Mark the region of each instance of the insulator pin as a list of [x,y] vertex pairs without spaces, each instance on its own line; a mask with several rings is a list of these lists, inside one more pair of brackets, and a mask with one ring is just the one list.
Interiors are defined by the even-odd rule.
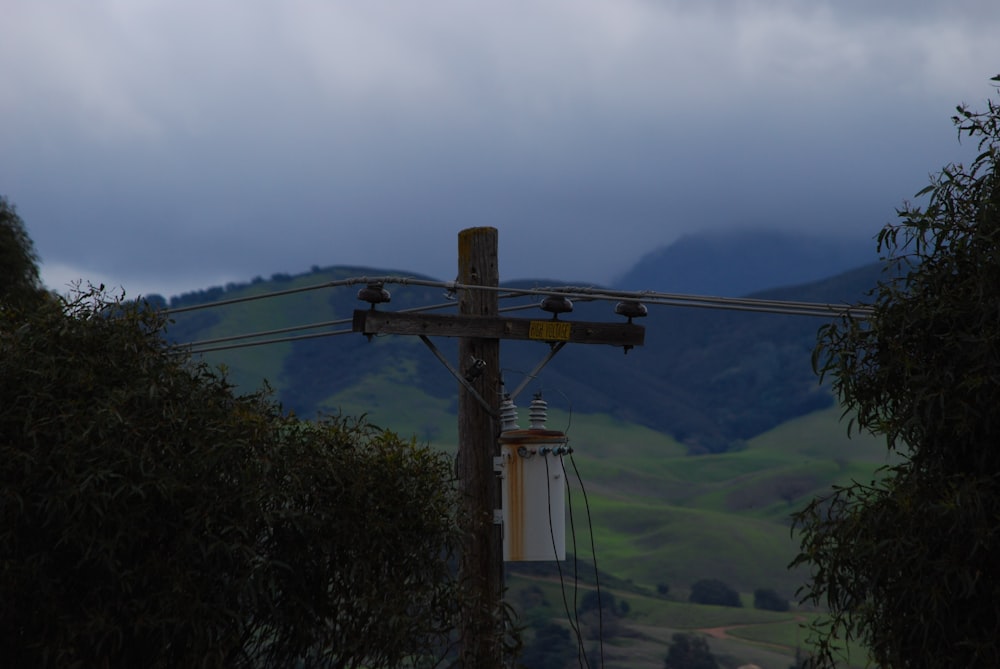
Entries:
[[568,298],[561,295],[551,295],[544,298],[539,305],[542,310],[553,314],[553,318],[556,319],[560,313],[568,313],[573,311],[573,302]]
[[366,287],[359,290],[357,296],[359,300],[368,302],[371,306],[371,309],[374,310],[376,304],[387,303],[391,301],[391,294],[384,288],[382,283],[369,283]]
[[634,300],[629,300],[617,303],[614,310],[616,314],[624,316],[628,318],[628,322],[631,323],[633,318],[640,318],[648,316],[648,310],[646,306],[639,302]]

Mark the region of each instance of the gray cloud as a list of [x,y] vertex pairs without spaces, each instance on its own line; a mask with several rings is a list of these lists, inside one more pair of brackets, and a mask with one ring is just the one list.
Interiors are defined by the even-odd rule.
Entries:
[[508,279],[539,274],[605,281],[652,248],[693,230],[743,225],[763,225],[871,236],[940,165],[964,155],[947,120],[956,103],[988,97],[1000,11],[994,2],[604,2],[596,0],[476,4],[439,0],[431,2],[123,3],[20,3],[0,28],[0,189],[17,204],[43,258],[47,277],[78,276],[123,283],[133,291],[173,292],[280,271],[300,272],[315,264],[364,264],[448,276],[454,269],[455,234],[463,227],[492,224],[501,229],[501,270]]

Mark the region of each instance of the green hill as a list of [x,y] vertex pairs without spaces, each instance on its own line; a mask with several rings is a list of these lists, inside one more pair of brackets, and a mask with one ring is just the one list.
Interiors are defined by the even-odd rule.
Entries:
[[[875,469],[885,462],[885,447],[871,437],[848,439],[835,408],[790,421],[748,442],[744,450],[691,457],[674,441],[651,437],[640,428],[624,425],[611,429],[606,418],[575,418],[570,438],[593,518],[598,561],[602,569],[651,589],[661,582],[684,588],[700,578],[719,578],[747,593],[758,587],[773,587],[790,597],[801,582],[800,576],[786,571],[797,547],[789,531],[789,514],[810,498],[852,478],[871,478]],[[586,513],[581,493],[571,497],[577,527],[585,526]],[[581,555],[589,553],[589,542],[578,541]]]
[[[567,548],[579,561],[566,563],[564,575],[593,573],[594,562],[633,604],[618,623],[632,636],[616,640],[615,666],[661,666],[671,631],[742,625],[711,644],[730,657],[786,669],[804,611],[780,616],[747,608],[697,607],[686,603],[687,590],[700,578],[718,578],[740,591],[747,602],[756,588],[771,588],[791,600],[804,576],[786,570],[797,549],[789,527],[789,513],[838,482],[870,478],[885,459],[885,447],[871,438],[849,438],[828,390],[820,387],[808,364],[819,319],[653,307],[647,322],[646,345],[627,354],[601,346],[567,346],[528,388],[543,391],[550,405],[548,427],[565,431],[575,451],[569,470],[571,521]],[[307,416],[319,411],[365,414],[375,423],[450,451],[455,450],[457,382],[416,337],[366,338],[350,333],[204,353],[211,363],[225,366],[234,382],[249,390],[268,380],[286,407]],[[202,349],[247,341],[211,343],[217,339],[263,331],[265,340],[349,328],[357,287],[302,291],[280,297],[173,314],[171,337]],[[350,277],[389,274],[367,268],[332,268],[189,294],[170,301],[173,308],[303,288]],[[833,302],[854,300],[875,280],[876,268],[867,268],[822,282],[767,293],[772,298]],[[501,354],[508,387],[517,384],[548,350],[543,344],[504,341]],[[569,621],[553,600],[556,577],[525,574],[513,565],[511,599],[527,601],[518,591],[535,586],[546,589],[549,609],[521,611],[529,622],[553,615]],[[440,288],[393,287],[392,310],[445,302]],[[572,319],[612,320],[608,303],[578,305]],[[324,327],[288,333],[287,328],[318,322]],[[438,341],[437,345],[454,360],[454,342]],[[660,585],[670,586],[668,599],[655,595]]]
[[[730,667],[752,662],[763,668],[787,669],[807,637],[802,625],[818,614],[795,606],[795,594],[804,576],[786,569],[797,550],[788,516],[807,500],[853,478],[869,480],[886,460],[884,444],[871,437],[848,438],[838,410],[832,408],[787,422],[747,442],[745,450],[691,457],[674,439],[603,416],[574,416],[569,432],[580,480],[570,473],[572,528],[567,550],[576,557],[563,564],[561,574],[549,563],[511,563],[508,599],[535,628],[547,619],[569,624],[562,592],[572,602],[594,586],[594,563],[598,567],[605,590],[628,602],[629,613],[611,620],[605,667],[661,667],[673,632],[714,633],[709,645],[719,658],[731,660]],[[703,578],[718,578],[742,593],[744,609],[688,604],[690,585]],[[753,591],[769,587],[794,604],[788,613],[753,610]],[[864,666],[863,654],[855,649],[852,666]],[[568,417],[556,413],[548,425],[557,426]],[[666,597],[656,594],[664,584],[670,589]],[[533,592],[543,590],[545,606]]]
[[[579,413],[604,413],[673,436],[692,452],[727,451],[787,420],[833,405],[830,393],[818,384],[809,363],[817,329],[824,322],[821,318],[655,306],[644,323],[647,343],[624,356],[610,346],[567,346],[528,388],[558,394]],[[226,365],[238,386],[255,387],[266,377],[286,407],[306,416],[369,402],[373,385],[388,384],[389,392],[374,394],[387,399],[406,386],[438,400],[446,412],[455,410],[456,382],[416,337],[392,337],[368,342],[360,335],[295,340],[258,347],[232,349],[207,355],[209,361]],[[342,286],[294,293],[275,298],[177,314],[170,335],[181,344],[320,323],[334,323],[325,329],[348,329],[353,310],[365,306],[356,299],[357,287]],[[391,274],[369,268],[335,267],[293,277],[285,275],[171,298],[170,307],[181,308],[222,299],[243,298],[280,290],[297,290],[351,277]],[[762,293],[760,297],[840,303],[858,300],[876,278],[879,268],[872,266],[817,283]],[[544,343],[504,341],[501,354],[504,377],[516,386],[548,351]],[[442,289],[411,286],[390,286],[394,297],[385,308],[395,310],[446,302]],[[608,302],[580,302],[567,320],[615,321]],[[454,341],[444,340],[437,343],[446,356],[454,360]],[[432,411],[425,422],[432,429],[445,415]],[[505,300],[503,306],[537,303],[537,298]],[[294,334],[322,332],[322,328]],[[516,282],[520,286],[543,282]],[[543,314],[529,310],[520,315]],[[423,425],[415,433],[426,434]]]

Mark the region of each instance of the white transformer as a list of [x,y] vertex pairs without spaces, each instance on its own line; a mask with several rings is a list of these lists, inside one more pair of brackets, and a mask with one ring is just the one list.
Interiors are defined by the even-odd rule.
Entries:
[[516,410],[508,400],[502,408],[504,415],[504,429],[499,438],[501,454],[497,461],[496,469],[501,479],[502,501],[503,557],[504,561],[548,561],[565,559],[565,496],[566,486],[563,459],[570,451],[565,433],[544,429],[545,402],[537,395],[531,406],[531,429],[517,429]]

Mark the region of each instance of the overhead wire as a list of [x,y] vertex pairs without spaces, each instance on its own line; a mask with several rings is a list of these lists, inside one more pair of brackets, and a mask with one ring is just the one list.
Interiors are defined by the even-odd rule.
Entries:
[[[589,659],[587,658],[583,636],[580,627],[578,613],[578,606],[574,595],[574,611],[571,611],[567,597],[565,581],[560,560],[555,559],[560,585],[560,589],[568,622],[576,638],[578,650],[578,662],[580,667],[590,669]],[[554,556],[558,555],[558,551],[554,528],[552,506],[551,477],[547,453],[543,453],[542,457],[545,464],[549,532]]]
[[[351,323],[353,319],[347,318],[301,325],[269,330],[196,341],[177,345],[192,347],[266,336],[323,327],[329,327]],[[413,313],[440,309],[454,306],[453,302],[401,309],[399,312]]]
[[571,450],[568,454],[582,492],[588,525],[590,531],[591,549],[591,553],[593,560],[595,583],[598,599],[599,609],[600,649],[601,667],[604,666],[603,622],[603,607],[597,558],[596,546],[594,536],[592,517],[588,496],[581,476]]
[[[184,343],[175,345],[177,349],[183,349],[192,354],[221,351],[270,344],[281,343],[346,334],[351,334],[353,330],[339,330],[308,335],[263,340],[225,346],[210,346],[217,344],[261,337],[324,327],[330,327],[351,323],[353,319],[339,319],[334,320],[263,331],[233,335]],[[398,310],[393,313],[411,313],[441,309],[454,306],[452,302]],[[526,304],[499,308],[499,312],[510,312],[528,309],[537,308],[537,304]]]
[[[573,598],[575,623],[577,628],[581,626],[579,615],[580,605],[578,597],[579,589],[579,567],[578,550],[574,516],[572,502],[572,491],[567,482],[566,488],[567,503],[573,559]],[[603,646],[603,631],[602,604],[600,594],[598,590],[598,599],[599,637]],[[563,480],[567,481],[564,458],[560,458],[560,464],[563,474]],[[550,534],[552,531],[552,521],[550,517]]]
[[[572,425],[573,407],[570,397],[564,392],[557,388],[555,389],[568,403],[568,416],[566,426],[562,432],[566,439],[567,447],[565,455],[559,459],[563,477],[566,487],[571,538],[573,550],[574,590],[574,609],[576,616],[576,626],[580,628],[578,595],[579,585],[579,556],[575,523],[572,500],[572,490],[565,464],[565,456],[568,456],[574,468],[579,485],[583,494],[586,511],[588,529],[591,542],[591,551],[598,608],[598,635],[600,667],[604,667],[605,660],[604,643],[604,605],[599,576],[593,525],[588,500],[582,478],[573,459],[574,448],[568,447],[569,441],[569,432]],[[550,532],[552,531],[550,517]]]
[[356,285],[361,284],[397,284],[447,288],[455,282],[443,282],[435,280],[425,280],[412,277],[392,276],[373,277],[361,276],[326,282],[254,295],[249,295],[198,304],[164,309],[163,313],[170,315],[204,309],[225,306],[323,289]]
[[256,346],[283,343],[341,335],[354,334],[353,330],[346,329],[326,332],[264,340],[198,348],[193,348],[185,352],[192,354],[198,354],[245,348]]
[[580,300],[634,300],[669,306],[680,306],[766,312],[790,315],[823,316],[846,314],[863,317],[871,314],[872,308],[854,305],[756,298],[740,298],[671,293],[648,290],[628,291],[580,286],[548,286],[528,288],[519,288],[507,286],[487,286],[401,276],[359,276],[289,289],[167,309],[163,312],[169,315],[254,301],[327,288],[342,287],[363,284],[417,286],[443,288],[451,295],[460,290],[475,290],[501,293],[500,298],[527,296],[546,296],[557,294]]

